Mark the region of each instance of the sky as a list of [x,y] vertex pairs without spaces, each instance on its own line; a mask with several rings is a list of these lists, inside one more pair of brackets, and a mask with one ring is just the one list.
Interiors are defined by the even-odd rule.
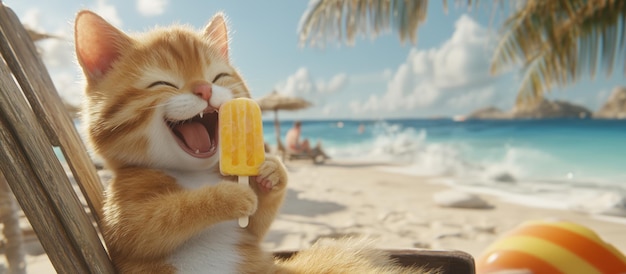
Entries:
[[[24,24],[38,31],[51,33],[64,39],[41,41],[38,46],[58,91],[69,103],[80,104],[83,97],[83,78],[76,61],[73,49],[73,23],[75,14],[82,9],[89,9],[99,14],[115,26],[128,33],[143,32],[157,25],[166,26],[175,23],[188,24],[200,30],[216,12],[224,12],[228,19],[230,35],[230,54],[233,63],[246,80],[253,98],[259,98],[275,90],[283,94],[301,97],[313,102],[313,106],[305,110],[280,112],[281,119],[358,119],[415,118],[449,117],[466,114],[481,107],[494,106],[507,110],[513,107],[521,76],[521,65],[495,76],[489,73],[489,64],[498,40],[499,28],[507,12],[493,14],[493,7],[486,5],[472,8],[451,6],[446,13],[440,1],[430,1],[426,22],[418,29],[417,44],[401,44],[396,34],[392,32],[382,34],[375,38],[359,37],[353,47],[331,42],[325,48],[303,47],[298,43],[297,27],[309,1],[266,0],[262,1],[227,1],[155,0],[98,0],[92,1],[66,0],[61,2],[42,0],[4,0],[4,4],[13,9]],[[602,72],[594,79],[587,78],[563,88],[553,89],[547,97],[576,103],[595,111],[605,102],[614,87],[626,84],[620,68],[608,78]],[[264,119],[273,119],[272,114],[265,114]]]

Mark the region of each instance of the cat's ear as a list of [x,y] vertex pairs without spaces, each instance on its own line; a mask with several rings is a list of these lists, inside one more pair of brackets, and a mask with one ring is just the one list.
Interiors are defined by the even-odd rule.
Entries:
[[89,82],[98,81],[106,74],[113,64],[121,55],[121,49],[131,43],[131,39],[125,34],[110,24],[101,17],[92,12],[84,10],[78,13],[75,22],[75,47],[78,60],[86,75]]
[[218,13],[213,17],[205,28],[204,36],[216,46],[217,46],[220,53],[223,57],[228,58],[229,45],[228,36],[228,31],[224,16],[222,13]]

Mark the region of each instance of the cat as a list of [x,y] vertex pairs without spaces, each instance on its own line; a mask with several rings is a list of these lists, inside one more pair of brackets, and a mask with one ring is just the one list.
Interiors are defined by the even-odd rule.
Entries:
[[[198,32],[187,26],[177,25],[154,29],[145,33],[129,35],[116,28],[95,13],[86,10],[78,13],[75,22],[75,44],[76,56],[86,78],[86,100],[83,112],[88,140],[95,153],[101,157],[114,175],[106,188],[102,231],[110,256],[119,273],[313,273],[323,269],[378,273],[391,269],[396,272],[387,256],[365,247],[354,249],[361,244],[347,240],[328,245],[320,244],[285,261],[275,261],[272,254],[263,250],[261,244],[284,199],[288,177],[285,167],[277,157],[268,154],[258,176],[251,177],[249,186],[234,183],[235,178],[221,175],[219,170],[218,131],[217,111],[222,104],[234,98],[250,96],[248,87],[229,59],[228,31],[223,13],[216,14],[202,31]],[[245,228],[238,227],[237,218],[249,216],[249,225]],[[362,271],[355,267],[355,263],[363,267]],[[337,256],[328,256],[329,250]]]

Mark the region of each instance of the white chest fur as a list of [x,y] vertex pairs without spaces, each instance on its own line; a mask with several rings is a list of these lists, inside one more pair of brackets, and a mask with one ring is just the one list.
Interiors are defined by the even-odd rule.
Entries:
[[215,225],[207,229],[191,239],[171,255],[168,260],[180,273],[238,273],[237,268],[240,263],[243,259],[237,250],[237,246],[240,240],[240,229],[237,224],[237,220],[233,220]]
[[[239,264],[243,259],[239,253],[237,247],[240,242],[242,230],[238,227],[236,219],[211,226],[192,238],[177,250],[169,257],[168,262],[174,266],[178,271],[178,273],[238,273],[237,268]],[[218,183],[222,180],[219,174],[207,172],[184,172],[165,171],[170,175],[176,178],[178,183],[182,186],[188,189],[196,189],[208,185],[214,185]]]
[[190,190],[197,189],[203,186],[211,185],[215,185],[223,180],[221,174],[216,171],[186,171],[168,170],[164,170],[164,172],[171,176],[175,178],[178,184],[185,188]]

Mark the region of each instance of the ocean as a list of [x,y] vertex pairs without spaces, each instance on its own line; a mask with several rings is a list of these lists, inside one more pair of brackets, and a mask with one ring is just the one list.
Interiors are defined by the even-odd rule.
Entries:
[[[534,120],[477,120],[458,122],[451,119],[403,119],[397,120],[357,121],[352,120],[336,121],[303,121],[302,134],[314,144],[319,141],[328,154],[334,159],[356,161],[371,161],[395,164],[386,171],[435,178],[439,182],[474,191],[498,195],[505,199],[531,206],[601,212],[626,217],[626,120],[560,119]],[[272,145],[276,144],[274,121],[264,121],[264,133],[266,142]],[[292,121],[282,121],[280,126],[282,141],[286,132],[292,125]]]

